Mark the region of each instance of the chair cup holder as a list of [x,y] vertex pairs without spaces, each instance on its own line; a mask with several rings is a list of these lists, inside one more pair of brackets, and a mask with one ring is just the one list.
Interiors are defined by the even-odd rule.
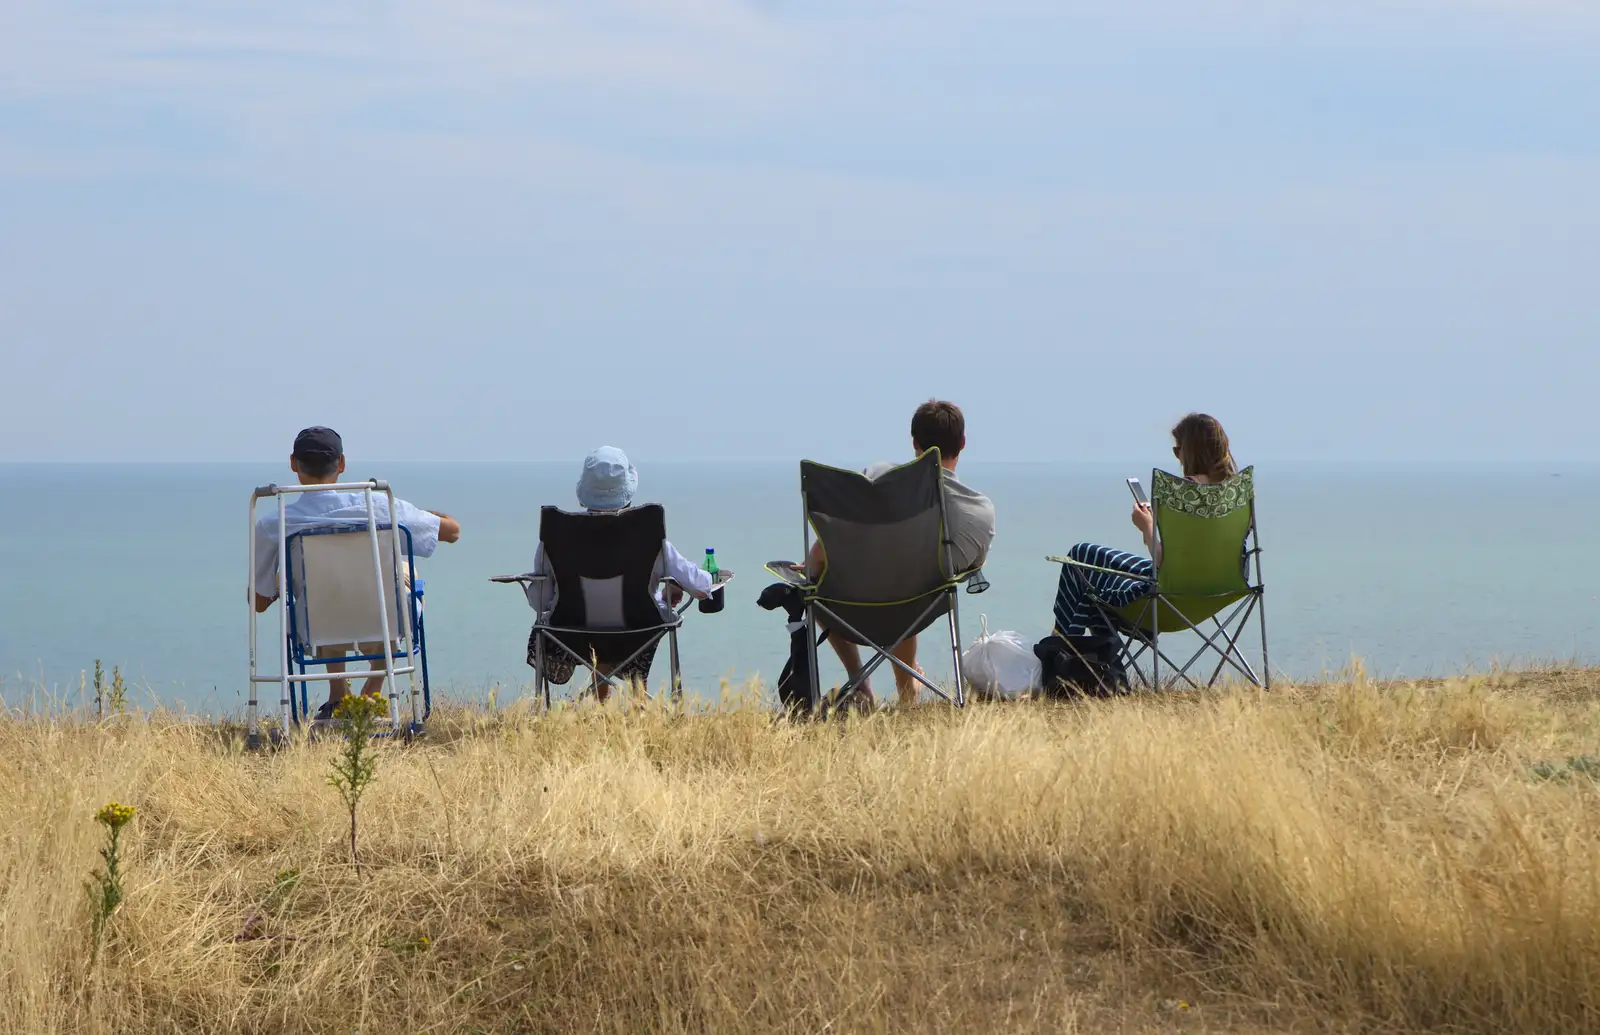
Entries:
[[725,602],[725,587],[718,584],[707,597],[698,601],[697,606],[700,612],[708,614],[722,612]]

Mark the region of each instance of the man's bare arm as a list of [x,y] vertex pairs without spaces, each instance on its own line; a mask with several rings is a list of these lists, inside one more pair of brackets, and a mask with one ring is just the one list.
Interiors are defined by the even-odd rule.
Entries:
[[809,556],[803,564],[795,566],[797,570],[801,571],[806,577],[814,582],[820,578],[826,567],[826,556],[820,539],[813,541]]
[[254,599],[255,609],[257,613],[264,613],[275,601],[277,597],[267,597],[255,592]]
[[460,526],[458,521],[450,515],[435,511],[428,511],[440,519],[439,540],[446,543],[453,543],[458,541],[460,537]]

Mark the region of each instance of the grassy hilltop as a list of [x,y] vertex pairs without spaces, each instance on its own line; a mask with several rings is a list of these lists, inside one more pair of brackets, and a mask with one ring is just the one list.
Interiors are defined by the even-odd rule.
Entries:
[[[1600,671],[1550,671],[1411,685],[1346,685],[1083,704],[937,707],[814,726],[782,725],[752,706],[677,717],[657,708],[444,714],[421,746],[386,746],[361,812],[361,873],[349,863],[347,815],[327,779],[334,742],[246,756],[230,732],[132,716],[107,725],[0,720],[0,1032],[284,1032],[1215,1032],[1424,1030],[1540,1034],[1600,1030],[1600,760]],[[125,896],[92,963],[88,882],[107,834],[94,812],[113,799],[138,808],[122,835]]]

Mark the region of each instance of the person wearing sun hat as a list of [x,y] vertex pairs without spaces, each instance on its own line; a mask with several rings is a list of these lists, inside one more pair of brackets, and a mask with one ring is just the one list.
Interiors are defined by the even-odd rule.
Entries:
[[[621,448],[604,445],[586,455],[576,487],[577,503],[588,513],[616,513],[631,507],[638,488],[638,472]],[[663,542],[662,551],[653,568],[650,585],[665,618],[674,602],[662,594],[662,578],[670,578],[696,599],[704,599],[713,591],[713,576],[684,557],[670,542]],[[557,686],[567,684],[575,669],[575,662],[562,652],[546,651],[544,659],[544,676]],[[557,603],[554,579],[528,583],[524,588],[530,607],[543,614]],[[653,647],[640,655],[624,670],[610,671],[604,661],[599,664],[602,671],[628,679],[646,680],[654,655]],[[552,575],[542,543],[537,547],[531,572]],[[536,634],[530,633],[526,663],[537,668]],[[609,692],[609,683],[601,681],[596,693],[603,703]]]
[[638,484],[638,472],[621,449],[603,445],[585,457],[576,492],[579,505],[591,512],[611,512],[623,510],[631,506]]

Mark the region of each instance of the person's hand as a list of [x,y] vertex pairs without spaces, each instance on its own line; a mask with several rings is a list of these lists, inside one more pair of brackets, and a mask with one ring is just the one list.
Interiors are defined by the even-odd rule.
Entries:
[[1131,516],[1131,521],[1147,541],[1152,536],[1154,527],[1154,519],[1150,506],[1146,503],[1135,503]]
[[683,599],[684,593],[681,587],[675,583],[665,583],[665,589],[667,602],[669,607],[676,608]]

